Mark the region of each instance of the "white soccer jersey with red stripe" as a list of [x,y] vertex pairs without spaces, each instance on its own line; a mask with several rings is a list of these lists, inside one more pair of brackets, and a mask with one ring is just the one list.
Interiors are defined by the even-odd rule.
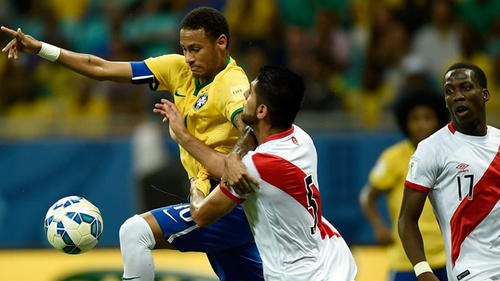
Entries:
[[413,189],[428,192],[433,208],[442,230],[447,253],[447,263],[449,279],[462,281],[479,280],[500,280],[500,151],[500,130],[490,126],[486,136],[480,137],[461,134],[450,123],[427,139],[419,143],[415,153],[411,159],[405,185]]
[[226,194],[238,203],[242,203],[244,209],[255,237],[256,242],[263,261],[265,280],[324,280],[349,281],[354,280],[357,270],[355,262],[347,245],[336,229],[322,216],[321,201],[318,188],[317,169],[317,155],[315,147],[310,136],[297,126],[293,126],[288,130],[280,134],[272,136],[243,158],[243,162],[251,175],[260,180],[260,187],[255,193],[243,197],[230,190],[222,189]]

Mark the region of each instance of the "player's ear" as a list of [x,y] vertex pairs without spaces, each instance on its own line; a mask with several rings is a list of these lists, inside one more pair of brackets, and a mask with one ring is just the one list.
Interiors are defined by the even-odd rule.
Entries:
[[269,115],[269,111],[267,106],[263,104],[260,104],[257,108],[256,114],[259,119],[262,119]]
[[218,48],[222,51],[227,49],[227,39],[226,35],[222,34],[216,40]]
[[489,100],[490,98],[490,94],[488,90],[489,89],[484,88],[486,89],[483,89],[483,98],[485,102]]

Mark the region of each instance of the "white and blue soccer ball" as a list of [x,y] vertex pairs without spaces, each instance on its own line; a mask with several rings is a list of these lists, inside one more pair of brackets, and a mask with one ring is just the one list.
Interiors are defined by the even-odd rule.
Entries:
[[44,222],[44,226],[48,241],[54,248],[68,254],[79,254],[90,250],[96,246],[103,231],[103,221],[99,209],[90,202],[84,198],[79,196],[68,196],[59,200],[50,207],[46,215]]

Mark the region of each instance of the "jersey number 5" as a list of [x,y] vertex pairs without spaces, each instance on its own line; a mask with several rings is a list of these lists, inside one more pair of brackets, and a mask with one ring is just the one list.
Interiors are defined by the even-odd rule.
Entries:
[[314,235],[316,232],[318,220],[318,205],[316,200],[315,197],[314,191],[312,187],[313,185],[312,178],[309,174],[305,179],[307,194],[308,211],[309,211],[313,217],[313,224],[310,229],[311,231],[311,235]]

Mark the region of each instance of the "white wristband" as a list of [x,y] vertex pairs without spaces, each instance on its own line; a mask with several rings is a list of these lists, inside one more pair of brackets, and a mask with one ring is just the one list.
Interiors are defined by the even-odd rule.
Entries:
[[43,42],[41,42],[42,44],[41,48],[38,54],[38,56],[39,56],[52,62],[56,61],[58,58],[60,54],[61,50],[60,48],[50,44]]
[[417,277],[422,274],[428,272],[433,272],[430,266],[427,261],[421,261],[414,266],[414,270],[415,274]]

